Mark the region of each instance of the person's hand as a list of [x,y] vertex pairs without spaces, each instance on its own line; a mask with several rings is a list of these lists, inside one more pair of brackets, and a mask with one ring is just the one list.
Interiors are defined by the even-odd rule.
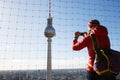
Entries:
[[78,31],[74,33],[76,38],[77,38],[82,34]]
[[87,34],[89,33],[85,32],[83,34],[84,37],[88,35]]

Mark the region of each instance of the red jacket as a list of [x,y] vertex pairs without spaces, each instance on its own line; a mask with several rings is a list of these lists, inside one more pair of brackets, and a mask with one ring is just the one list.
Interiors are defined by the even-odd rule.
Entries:
[[92,72],[94,71],[92,67],[94,63],[95,57],[95,52],[93,48],[93,45],[92,40],[90,35],[93,34],[95,34],[97,38],[99,45],[100,48],[110,48],[110,43],[108,35],[108,33],[107,29],[103,26],[95,26],[97,27],[93,27],[93,30],[92,28],[91,33],[84,37],[79,41],[75,40],[73,40],[72,45],[72,49],[76,51],[80,50],[86,47],[87,47],[88,51],[88,61],[86,69],[87,71]]

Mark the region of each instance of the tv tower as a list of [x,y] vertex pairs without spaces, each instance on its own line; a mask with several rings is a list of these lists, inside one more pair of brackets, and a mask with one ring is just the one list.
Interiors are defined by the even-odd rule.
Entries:
[[51,38],[55,36],[55,30],[52,25],[52,21],[51,12],[51,0],[49,0],[49,16],[47,20],[47,27],[45,28],[44,35],[49,39],[47,40],[48,44],[47,57],[47,71],[46,80],[52,80],[52,62],[51,49],[51,45],[52,39]]

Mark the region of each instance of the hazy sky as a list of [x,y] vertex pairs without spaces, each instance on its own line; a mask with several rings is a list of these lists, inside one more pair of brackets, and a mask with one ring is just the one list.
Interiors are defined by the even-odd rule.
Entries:
[[[20,69],[46,69],[47,51],[47,39],[44,35],[44,30],[47,25],[48,11],[48,0],[0,0],[0,70],[6,70],[11,69],[9,70]],[[118,0],[51,0],[52,2],[52,7],[53,27],[55,28],[56,32],[56,36],[52,38],[52,62],[53,66],[52,67],[53,69],[70,68],[85,68],[87,60],[87,50],[86,48],[82,50],[77,52],[72,50],[71,46],[73,37],[75,31],[87,31],[87,24],[89,20],[94,19],[98,19],[101,23],[103,25],[107,27],[109,32],[109,35],[111,43],[111,48],[115,49],[120,51],[120,41],[119,43],[120,37],[120,31],[120,14],[119,16],[120,10],[120,1]]]

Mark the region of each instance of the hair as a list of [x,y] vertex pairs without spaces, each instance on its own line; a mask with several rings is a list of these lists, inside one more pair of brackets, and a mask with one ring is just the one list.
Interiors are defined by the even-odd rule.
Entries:
[[100,25],[100,23],[97,19],[93,19],[90,21],[88,22],[92,24],[91,28],[92,27],[93,27],[97,25]]

